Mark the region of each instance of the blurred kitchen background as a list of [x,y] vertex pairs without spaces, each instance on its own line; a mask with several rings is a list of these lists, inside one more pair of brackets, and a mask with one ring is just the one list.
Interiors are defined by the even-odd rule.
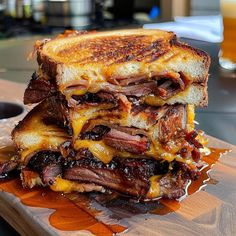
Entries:
[[168,21],[174,19],[175,16],[212,15],[219,14],[219,0],[0,0],[0,26],[1,38],[12,37],[37,33],[46,34],[60,31],[64,29],[101,29],[130,27],[131,26],[136,27],[141,26],[145,23]]

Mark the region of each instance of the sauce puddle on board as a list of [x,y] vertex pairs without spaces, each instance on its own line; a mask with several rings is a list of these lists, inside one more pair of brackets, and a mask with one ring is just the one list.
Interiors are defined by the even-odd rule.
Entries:
[[[0,180],[0,189],[6,192],[11,193],[20,199],[22,203],[28,206],[53,209],[55,210],[49,217],[50,224],[57,229],[66,231],[87,230],[96,235],[110,235],[125,231],[126,227],[116,224],[106,224],[99,220],[98,219],[104,208],[100,210],[91,207],[91,202],[96,200],[94,196],[87,194],[61,194],[50,190],[46,188],[40,188],[26,189],[22,188],[21,181],[18,179],[12,179],[8,180]],[[149,213],[153,214],[164,215],[175,211],[179,209],[181,205],[180,201],[175,200],[161,199],[157,202],[137,203],[131,202],[126,199],[121,199],[117,198],[102,205],[110,212],[109,214],[112,219],[120,220],[124,218],[128,218],[135,215]],[[203,159],[208,165],[201,171],[201,175],[198,180],[191,182],[187,189],[187,195],[190,195],[204,187],[206,182],[214,184],[215,182],[210,180],[208,173],[213,165],[217,162],[221,155],[229,151],[225,149],[217,149],[211,148],[211,154],[207,156],[203,157]],[[9,160],[15,153],[13,147],[7,147],[3,148],[0,148],[0,163]]]
[[[217,184],[217,181],[209,177],[209,172],[214,164],[218,161],[220,157],[230,151],[228,150],[230,149],[224,149],[210,148],[211,153],[208,155],[203,157],[202,160],[206,162],[208,164],[201,170],[201,174],[197,180],[191,182],[188,186],[186,192],[187,190],[186,196],[191,195],[196,192],[200,190],[208,184]],[[164,199],[160,199],[159,202],[161,203],[159,208],[155,209],[150,213],[156,214],[163,215],[176,211],[180,208],[181,204],[181,202],[174,200]]]

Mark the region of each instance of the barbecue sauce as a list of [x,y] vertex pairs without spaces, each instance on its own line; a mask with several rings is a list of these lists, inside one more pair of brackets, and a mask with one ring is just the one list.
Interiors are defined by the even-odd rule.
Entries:
[[[211,184],[215,184],[218,182],[213,179],[212,180],[208,174],[214,164],[218,161],[221,156],[229,151],[228,149],[224,149],[210,148],[211,153],[207,156],[205,156],[201,159],[207,163],[207,165],[202,171],[201,169],[201,174],[197,180],[191,182],[188,186],[186,190],[186,196],[191,195],[196,192],[202,189],[206,184],[206,183]],[[151,213],[160,215],[164,215],[178,210],[182,203],[176,200],[164,199],[160,199],[159,203],[161,203],[159,207],[151,212]]]
[[[11,193],[20,199],[22,203],[28,206],[46,208],[56,210],[50,215],[49,220],[50,224],[57,229],[66,231],[87,230],[97,235],[112,235],[127,229],[123,226],[115,224],[114,225],[106,224],[98,220],[97,217],[102,212],[90,207],[91,201],[87,194],[62,194],[54,192],[47,188],[41,188],[39,187],[31,189],[26,189],[22,188],[21,181],[15,178],[16,179],[4,180],[0,180],[0,190]],[[190,195],[202,188],[206,183],[206,182],[215,184],[214,179],[211,183],[208,173],[212,166],[212,165],[216,163],[221,155],[229,151],[225,149],[213,149],[212,147],[210,156],[203,157],[203,160],[209,165],[201,171],[201,175],[198,180],[191,182],[187,189],[187,195]],[[156,204],[155,208],[147,212],[153,214],[164,215],[176,211],[180,208],[181,204],[178,200],[160,199]],[[0,162],[9,160],[15,153],[14,147],[7,147],[0,149]]]
[[28,206],[35,207],[47,208],[56,210],[49,216],[49,221],[52,226],[60,230],[70,231],[81,230],[88,230],[97,235],[111,235],[115,233],[124,231],[126,229],[122,226],[116,225],[107,225],[100,222],[96,219],[96,215],[100,213],[99,212],[90,208],[89,204],[89,200],[84,196],[77,196],[76,204],[72,201],[67,198],[66,196],[46,188],[40,188],[26,189],[22,188],[21,181],[18,179],[14,179],[0,184],[0,189],[13,194],[19,198],[23,204]]

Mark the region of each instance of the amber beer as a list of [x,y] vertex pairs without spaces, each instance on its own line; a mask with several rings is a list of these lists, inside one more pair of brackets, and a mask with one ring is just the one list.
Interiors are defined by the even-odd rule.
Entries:
[[223,20],[223,28],[224,26],[223,33],[224,31],[223,36],[224,38],[222,43],[221,44],[220,60],[220,64],[223,68],[235,70],[236,68],[236,0],[221,0],[220,5],[221,3],[221,12]]

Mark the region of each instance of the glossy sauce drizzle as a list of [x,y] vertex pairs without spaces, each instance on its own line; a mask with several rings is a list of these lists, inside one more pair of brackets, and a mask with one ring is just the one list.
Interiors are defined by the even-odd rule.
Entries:
[[[186,190],[187,191],[186,196],[191,195],[196,192],[202,189],[207,183],[211,184],[215,184],[217,183],[215,180],[211,179],[209,175],[208,174],[212,167],[219,159],[222,155],[227,153],[230,149],[224,149],[210,148],[211,153],[208,155],[203,157],[202,160],[206,162],[208,164],[201,170],[201,174],[197,180],[193,181],[189,184]],[[155,214],[164,215],[177,210],[180,208],[181,204],[182,203],[176,200],[164,199],[160,199],[159,201],[161,204],[158,208],[152,211],[151,213]]]
[[[0,181],[0,189],[13,194],[20,199],[22,203],[28,206],[53,209],[55,210],[49,217],[50,224],[54,227],[60,230],[70,231],[83,230],[87,230],[96,235],[111,235],[115,233],[122,232],[127,228],[123,226],[115,224],[112,225],[103,223],[97,219],[101,211],[91,208],[91,201],[87,194],[67,194],[63,195],[45,188],[40,188],[26,189],[22,188],[21,181],[18,179],[12,179],[10,180],[6,180]],[[192,182],[188,187],[188,195],[190,195],[202,188],[209,179],[208,173],[214,163],[215,164],[221,155],[229,151],[225,149],[213,149],[212,147],[210,156],[203,157],[203,160],[209,165],[202,170],[202,173],[198,180]],[[153,214],[164,215],[177,210],[180,208],[181,203],[175,200],[161,199],[156,203],[151,203],[153,208],[147,207],[147,211],[137,212],[135,214],[145,213],[148,212]],[[14,149],[9,147],[8,148],[0,149],[0,163],[9,159],[14,153]],[[126,200],[126,204],[130,204]],[[117,208],[120,208],[119,203]],[[112,208],[108,209],[112,211]]]

